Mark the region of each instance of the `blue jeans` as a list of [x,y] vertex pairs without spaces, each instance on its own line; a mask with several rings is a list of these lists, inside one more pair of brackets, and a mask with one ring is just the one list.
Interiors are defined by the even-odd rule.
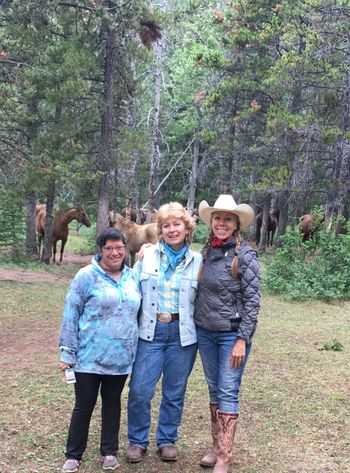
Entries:
[[230,412],[239,413],[239,401],[238,396],[244,370],[250,351],[251,346],[247,344],[245,361],[241,367],[234,369],[230,367],[230,362],[232,350],[237,338],[237,332],[214,332],[198,327],[197,328],[198,346],[209,391],[210,402],[215,403],[219,403],[219,410],[225,412]]
[[157,383],[162,374],[162,395],[156,437],[158,447],[173,445],[178,438],[178,428],[181,422],[187,381],[193,367],[197,350],[197,344],[182,347],[180,343],[179,328],[179,320],[167,324],[157,321],[154,338],[150,343],[139,338],[137,353],[131,376],[128,400],[128,441],[130,445],[135,445],[146,449],[149,444],[149,430],[151,422],[151,401],[155,393]]

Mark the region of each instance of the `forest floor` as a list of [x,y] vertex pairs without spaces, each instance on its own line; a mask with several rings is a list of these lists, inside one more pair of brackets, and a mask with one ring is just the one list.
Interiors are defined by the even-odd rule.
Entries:
[[56,265],[57,271],[52,271],[53,265],[50,266],[50,272],[42,270],[43,271],[35,271],[19,268],[4,268],[0,267],[0,281],[12,281],[26,283],[48,282],[69,281],[72,279],[72,274],[60,270],[66,265],[72,266],[78,269],[87,265],[91,262],[92,256],[87,254],[83,256],[72,253],[65,253],[63,257],[63,265],[58,264]]
[[[350,303],[327,304],[313,301],[303,303],[289,302],[279,297],[263,295],[259,325],[241,389],[241,413],[236,437],[234,458],[231,473],[350,473],[350,401],[349,396],[350,374]],[[58,473],[62,467],[67,430],[74,398],[73,385],[66,385],[59,369],[57,344],[64,298],[69,283],[77,270],[91,261],[91,256],[83,257],[67,254],[63,265],[52,266],[46,270],[30,271],[8,267],[0,267],[0,363],[1,381],[0,426],[0,471],[5,473]],[[179,459],[175,464],[166,464],[158,458],[155,443],[156,422],[160,399],[159,385],[152,407],[151,444],[144,461],[137,465],[130,465],[124,460],[127,445],[126,424],[127,385],[123,393],[119,458],[120,464],[119,473],[145,473],[179,471],[183,473],[206,472],[197,464],[210,442],[208,402],[207,390],[199,357],[189,380],[182,424],[178,443]],[[98,452],[101,404],[97,404],[92,420],[88,446],[80,469],[81,473],[95,473],[101,471]],[[338,352],[324,349],[335,339],[342,343],[344,349]]]

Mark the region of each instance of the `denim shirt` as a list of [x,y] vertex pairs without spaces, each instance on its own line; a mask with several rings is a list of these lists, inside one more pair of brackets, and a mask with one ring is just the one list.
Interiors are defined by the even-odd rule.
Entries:
[[134,278],[131,269],[125,266],[118,282],[107,274],[99,265],[100,256],[96,256],[90,265],[80,270],[74,278],[66,296],[59,346],[61,353],[61,361],[75,366],[75,371],[89,373],[109,375],[129,374],[135,358],[138,338],[138,329],[137,318],[141,297],[137,282]]
[[[155,328],[157,321],[158,291],[158,280],[160,272],[160,251],[159,244],[146,248],[143,260],[137,262],[133,269],[136,277],[139,280],[142,294],[142,302],[139,320],[139,330],[140,338],[146,341],[152,341],[154,337]],[[181,277],[179,296],[179,328],[181,345],[185,346],[193,344],[197,342],[196,330],[193,318],[194,310],[194,305],[198,283],[198,275],[202,260],[202,256],[199,253],[189,250],[187,254],[184,268]]]

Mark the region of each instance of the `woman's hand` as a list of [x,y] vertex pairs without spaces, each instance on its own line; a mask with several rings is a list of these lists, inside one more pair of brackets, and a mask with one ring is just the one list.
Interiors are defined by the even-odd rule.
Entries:
[[230,363],[231,368],[240,368],[244,362],[246,353],[246,341],[243,339],[237,339],[237,340],[232,350],[232,353]]
[[60,367],[61,371],[63,371],[69,367],[73,365],[64,362],[60,362]]
[[138,260],[143,260],[144,255],[144,251],[151,246],[153,245],[150,243],[146,243],[142,245],[138,253]]

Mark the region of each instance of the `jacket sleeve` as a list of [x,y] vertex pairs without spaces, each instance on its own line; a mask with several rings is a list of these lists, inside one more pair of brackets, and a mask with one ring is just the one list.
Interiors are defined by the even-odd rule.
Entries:
[[60,361],[71,364],[75,364],[78,347],[79,320],[83,312],[85,302],[88,283],[87,278],[82,273],[78,273],[73,280],[67,293],[65,301],[63,315],[60,338],[59,339],[59,348],[61,352]]
[[261,295],[260,290],[260,267],[256,252],[252,250],[244,254],[240,269],[241,285],[241,297],[243,308],[242,320],[241,321],[238,330],[238,337],[244,339],[249,343],[250,343],[256,329],[258,319],[258,315],[260,307],[260,299]]
[[135,281],[139,284],[140,282],[140,276],[142,269],[143,261],[140,261],[140,260],[136,262],[132,269],[132,274]]

